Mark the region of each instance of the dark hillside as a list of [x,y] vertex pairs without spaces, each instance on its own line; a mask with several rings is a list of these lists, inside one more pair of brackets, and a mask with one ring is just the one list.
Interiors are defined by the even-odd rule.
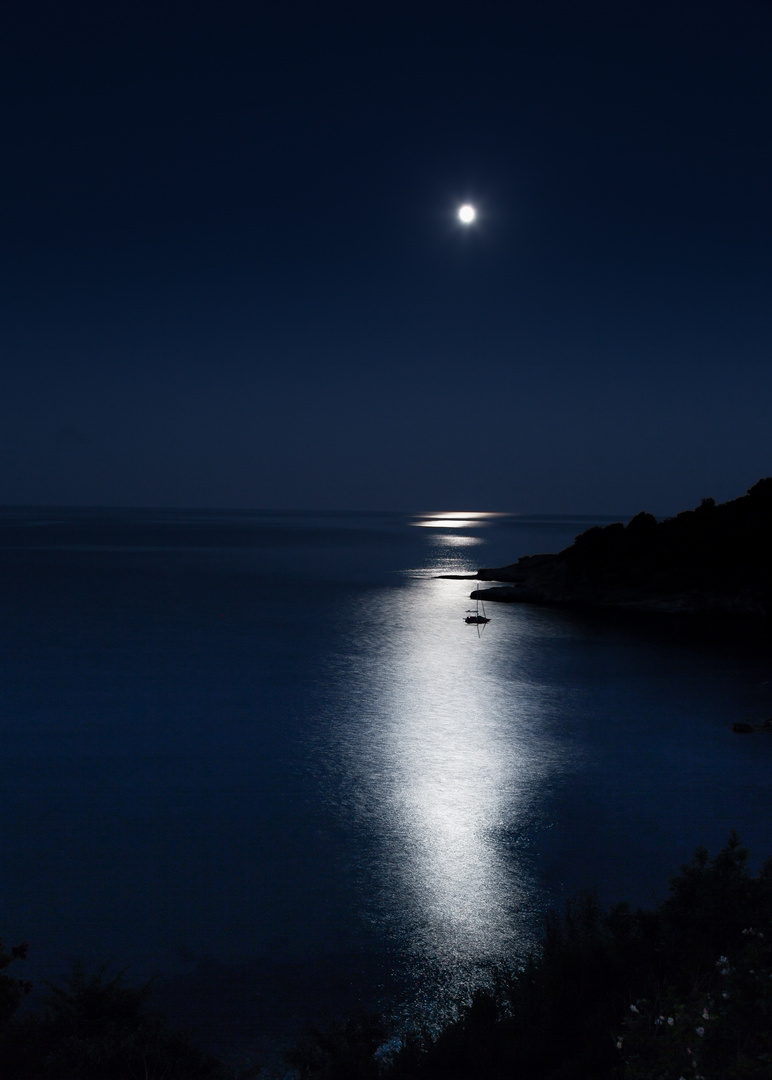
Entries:
[[764,617],[772,608],[772,477],[759,480],[743,497],[717,505],[711,498],[703,499],[697,508],[658,522],[651,513],[638,513],[626,526],[621,523],[592,528],[579,535],[571,546],[557,554],[522,557],[517,563],[497,569],[480,569],[479,579],[508,583],[507,587],[484,591],[484,599],[642,608],[674,612],[710,612]]

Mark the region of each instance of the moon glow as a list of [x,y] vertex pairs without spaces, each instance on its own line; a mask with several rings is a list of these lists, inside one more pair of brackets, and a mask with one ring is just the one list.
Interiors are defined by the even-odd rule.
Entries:
[[463,204],[458,211],[458,219],[465,225],[471,224],[476,218],[476,210],[471,204]]

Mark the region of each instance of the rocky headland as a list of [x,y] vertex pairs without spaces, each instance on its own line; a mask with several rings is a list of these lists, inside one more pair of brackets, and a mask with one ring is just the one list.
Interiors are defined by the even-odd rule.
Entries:
[[472,592],[471,597],[492,601],[621,608],[687,614],[713,614],[765,618],[772,612],[772,477],[760,480],[742,497],[720,504],[706,497],[697,508],[659,521],[651,513],[641,512],[628,522],[594,527],[577,536],[573,544],[559,553],[525,556],[505,567],[479,569],[476,578],[500,584]]

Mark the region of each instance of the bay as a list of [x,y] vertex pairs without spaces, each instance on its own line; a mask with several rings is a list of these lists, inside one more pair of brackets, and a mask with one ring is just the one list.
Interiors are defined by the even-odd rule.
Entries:
[[463,623],[473,582],[443,578],[564,546],[597,519],[528,518],[505,514],[318,514],[263,512],[69,510],[6,509],[0,516],[0,709],[5,780],[0,795],[0,905],[4,939],[30,941],[29,975],[36,980],[64,975],[73,959],[125,969],[133,980],[156,976],[159,1002],[218,1051],[264,1052],[302,1025],[364,1007],[388,1007],[434,1019],[496,964],[518,962],[537,942],[544,911],[581,888],[597,888],[604,900],[651,904],[666,894],[668,876],[702,843],[715,852],[735,827],[758,861],[772,853],[770,794],[772,739],[732,735],[732,720],[770,714],[769,640],[756,630],[656,617],[645,619],[498,605],[482,632]]

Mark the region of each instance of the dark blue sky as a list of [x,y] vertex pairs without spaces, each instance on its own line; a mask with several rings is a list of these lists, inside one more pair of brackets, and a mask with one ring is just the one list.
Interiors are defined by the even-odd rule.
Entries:
[[[1,250],[0,503],[367,509],[499,509],[517,512],[674,513],[708,495],[730,499],[772,471],[772,5],[758,0],[495,3],[229,3],[57,5],[30,2],[7,5],[0,19]],[[464,199],[478,205],[479,223],[464,230],[453,215]]]

